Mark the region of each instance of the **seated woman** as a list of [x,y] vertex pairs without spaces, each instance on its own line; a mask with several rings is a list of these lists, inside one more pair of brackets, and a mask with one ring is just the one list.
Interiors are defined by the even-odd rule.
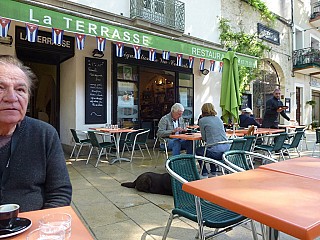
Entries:
[[[222,120],[218,117],[213,105],[210,103],[204,103],[201,109],[202,113],[202,117],[198,122],[203,140],[208,144],[211,144],[219,142],[228,140],[226,134]],[[224,152],[229,150],[230,146],[229,144],[218,144],[207,148],[206,157],[212,158],[216,160],[222,160],[222,156]],[[196,150],[196,154],[199,155],[204,156],[204,151],[205,147],[198,147]],[[208,171],[204,164],[202,171],[202,177],[208,177]],[[216,173],[216,167],[214,164],[210,164],[211,173],[214,177]],[[202,161],[199,161],[199,164],[202,165]]]

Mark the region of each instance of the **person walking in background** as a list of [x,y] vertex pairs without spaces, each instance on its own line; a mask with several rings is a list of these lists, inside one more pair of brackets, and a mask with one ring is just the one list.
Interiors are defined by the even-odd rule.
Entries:
[[72,192],[72,189],[67,169],[64,155],[57,131],[50,125],[42,121],[25,116],[32,88],[36,78],[29,68],[25,66],[17,59],[12,56],[1,55],[0,58],[0,157],[1,161],[0,166],[0,183],[1,187],[0,196],[0,204],[13,203],[20,205],[20,211],[22,212],[70,205]]
[[[209,103],[204,103],[201,109],[202,113],[202,117],[199,121],[199,125],[201,133],[202,138],[207,144],[211,144],[219,142],[228,140],[226,134],[222,120],[217,116],[216,117],[217,113],[214,108],[213,104]],[[218,144],[207,148],[206,157],[215,159],[216,160],[222,160],[222,156],[224,152],[229,150],[231,144]],[[205,147],[199,147],[195,150],[197,155],[204,156]],[[214,164],[210,164],[211,176],[216,176],[216,167]],[[204,165],[201,173],[203,178],[208,177],[208,171],[205,165]],[[200,166],[202,165],[202,161],[199,161]]]
[[[185,131],[184,124],[184,120],[182,117],[184,110],[184,109],[183,105],[179,103],[175,103],[171,108],[171,111],[160,119],[158,126],[157,137],[164,138],[165,138],[168,143],[167,148],[168,146],[168,150],[172,150],[172,155],[179,155],[181,150],[186,150],[187,154],[193,154],[193,146],[192,141],[190,141],[179,139],[171,139],[168,137],[172,134],[178,134]],[[162,143],[159,147],[164,148],[163,144]]]
[[242,127],[246,128],[251,125],[253,125],[259,127],[260,127],[260,125],[254,118],[252,114],[252,110],[249,108],[244,108],[246,109],[242,109],[242,113],[239,117],[240,121],[240,127]]
[[290,119],[284,111],[287,107],[284,106],[282,101],[280,99],[281,93],[280,89],[275,89],[273,92],[273,97],[266,102],[266,108],[263,119],[262,123],[262,127],[265,128],[280,128],[278,127],[279,121],[278,123],[279,113],[284,118],[289,121],[290,121]]

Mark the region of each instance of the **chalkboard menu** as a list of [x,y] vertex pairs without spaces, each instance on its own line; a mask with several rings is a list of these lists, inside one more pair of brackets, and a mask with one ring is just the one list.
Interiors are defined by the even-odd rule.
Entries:
[[97,124],[106,123],[106,88],[107,66],[107,61],[105,60],[93,58],[87,58],[86,56],[85,61],[85,124]]

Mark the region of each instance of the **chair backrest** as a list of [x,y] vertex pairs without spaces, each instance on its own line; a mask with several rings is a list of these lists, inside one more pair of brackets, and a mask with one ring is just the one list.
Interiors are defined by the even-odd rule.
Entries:
[[100,145],[98,140],[94,131],[88,131],[88,135],[92,146],[95,147],[100,148]]
[[244,144],[243,150],[247,151],[251,151],[254,145],[256,138],[255,136],[244,136],[244,139],[246,139],[245,146]]
[[246,157],[245,151],[241,150],[231,150],[233,151],[228,151],[223,154],[223,159],[227,165],[237,170],[238,171],[242,171],[251,169],[251,168],[248,163],[248,161]]
[[137,134],[136,135],[136,142],[142,143],[145,144],[147,142],[150,131],[150,129],[145,129]]
[[247,140],[243,138],[239,138],[237,139],[233,139],[233,141],[230,147],[230,150],[243,150]]
[[248,136],[252,136],[254,133],[255,126],[253,125],[249,127],[247,132],[246,135]]
[[272,151],[280,151],[282,148],[284,143],[287,138],[288,134],[286,132],[284,133],[280,133],[279,136],[275,137],[274,142],[274,143]]
[[316,143],[320,143],[320,128],[317,128],[316,131]]
[[75,129],[70,129],[71,132],[75,142],[78,143],[80,143],[80,140],[77,134]]
[[144,131],[144,129],[135,129],[136,131],[128,133],[126,141],[127,140],[132,141],[133,142],[137,134]]
[[304,131],[298,131],[294,134],[296,135],[294,136],[292,141],[290,145],[290,148],[296,148],[298,147],[301,140],[304,134]]

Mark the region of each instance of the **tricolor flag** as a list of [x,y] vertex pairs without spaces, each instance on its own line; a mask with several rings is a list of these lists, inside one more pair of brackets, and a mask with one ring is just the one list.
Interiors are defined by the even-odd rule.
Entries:
[[170,51],[163,51],[162,56],[163,60],[169,60],[170,58]]
[[123,57],[124,55],[124,43],[120,42],[117,42],[116,45],[116,56],[119,57]]
[[86,35],[82,34],[76,34],[76,39],[77,49],[79,50],[83,50],[84,48],[85,41]]
[[189,56],[189,65],[188,63],[189,68],[193,68],[194,61],[194,57],[193,56]]
[[176,60],[177,58],[176,62],[177,60],[177,66],[182,66],[182,56],[184,55],[180,54],[177,54]]
[[38,30],[38,26],[33,24],[27,23],[26,22],[26,26],[27,40],[30,42],[36,42]]
[[204,70],[205,63],[205,59],[201,58],[200,59],[200,63],[199,68],[200,70]]
[[150,48],[149,51],[149,60],[151,61],[155,61],[156,57],[156,50],[152,48]]
[[97,48],[98,50],[103,52],[105,49],[106,43],[106,39],[102,37],[96,37],[97,43]]
[[215,61],[214,60],[210,60],[210,71],[214,72],[215,65]]
[[220,62],[219,68],[219,72],[222,72],[223,68],[223,62]]
[[135,45],[133,45],[134,53],[136,59],[140,59],[141,57],[141,46]]
[[63,38],[63,33],[64,31],[59,29],[53,28],[52,29],[52,40],[53,44],[60,45],[62,44]]
[[11,20],[3,18],[0,18],[0,37],[7,37],[8,31],[10,26]]

